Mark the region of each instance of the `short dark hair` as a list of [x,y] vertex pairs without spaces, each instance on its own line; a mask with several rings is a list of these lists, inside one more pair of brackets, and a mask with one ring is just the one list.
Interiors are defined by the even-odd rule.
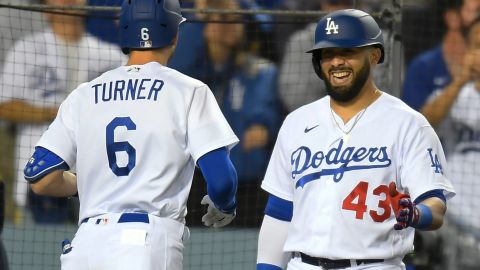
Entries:
[[437,2],[437,8],[441,13],[439,14],[443,14],[449,10],[460,10],[464,3],[464,0],[441,0]]

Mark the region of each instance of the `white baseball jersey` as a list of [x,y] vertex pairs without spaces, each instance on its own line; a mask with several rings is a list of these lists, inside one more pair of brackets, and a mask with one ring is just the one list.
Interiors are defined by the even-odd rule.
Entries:
[[88,83],[80,85],[62,104],[57,117],[37,144],[46,148],[57,154],[71,166],[76,165],[79,197],[80,201],[80,220],[107,213],[142,212],[183,222],[186,214],[186,203],[190,188],[196,162],[201,156],[215,149],[227,146],[231,148],[237,143],[238,139],[224,117],[210,89],[203,83],[155,62],[143,65],[123,66],[108,72]]
[[[6,58],[1,81],[0,102],[5,102],[17,99],[39,107],[53,107],[57,108],[67,95],[81,83],[94,79],[104,72],[120,66],[126,59],[118,47],[100,40],[88,34],[84,34],[76,44],[69,44],[56,37],[50,28],[26,37],[16,42],[14,47],[8,54]],[[15,199],[18,205],[25,206],[26,202],[27,183],[24,179],[23,168],[33,152],[33,148],[43,132],[47,129],[49,123],[35,124],[18,124],[15,156],[17,175],[17,181],[15,195]]]
[[[287,252],[302,252],[311,256],[333,259],[390,259],[402,257],[413,248],[414,229],[410,228],[398,232],[393,229],[396,219],[390,203],[388,186],[390,182],[395,181],[400,191],[408,192],[413,199],[426,192],[435,189],[442,189],[448,199],[454,195],[452,185],[445,175],[445,157],[440,143],[434,131],[425,118],[391,95],[384,93],[369,106],[355,125],[356,116],[344,125],[340,117],[331,111],[329,96],[302,107],[288,115],[281,127],[263,183],[262,188],[276,196],[293,202],[293,216],[284,249]],[[345,131],[351,130],[349,140],[344,140],[341,128]]]

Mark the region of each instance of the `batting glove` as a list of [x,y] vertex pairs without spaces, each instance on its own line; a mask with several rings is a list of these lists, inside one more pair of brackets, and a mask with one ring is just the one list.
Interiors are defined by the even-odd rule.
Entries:
[[235,211],[228,213],[222,211],[216,207],[208,195],[205,195],[202,200],[201,203],[203,205],[208,205],[207,212],[202,218],[202,221],[204,225],[208,227],[219,228],[228,225],[234,219],[236,214]]
[[417,222],[419,213],[417,208],[413,202],[408,194],[402,193],[398,191],[394,182],[389,184],[389,189],[391,204],[394,211],[397,222],[394,226],[394,230],[401,230],[411,226],[414,226]]

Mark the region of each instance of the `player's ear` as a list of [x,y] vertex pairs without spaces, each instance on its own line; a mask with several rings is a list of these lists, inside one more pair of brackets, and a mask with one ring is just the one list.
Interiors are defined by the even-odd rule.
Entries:
[[173,41],[174,46],[176,46],[178,41],[179,33],[178,31]]
[[175,36],[170,45],[165,48],[167,51],[168,49],[168,61],[170,60],[174,53],[176,49],[178,40],[178,35],[179,37],[178,31],[176,35],[177,36]]
[[173,40],[172,41],[171,45],[168,47],[171,47],[173,53],[174,50],[175,52],[176,46],[177,48],[178,38],[179,36],[178,31],[177,33]]
[[370,63],[373,64],[377,64],[379,61],[382,55],[382,51],[379,47],[375,46],[371,48],[370,53]]

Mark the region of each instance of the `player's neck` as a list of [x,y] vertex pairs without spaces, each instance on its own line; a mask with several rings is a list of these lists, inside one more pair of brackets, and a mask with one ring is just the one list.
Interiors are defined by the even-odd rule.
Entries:
[[209,45],[208,48],[209,57],[215,65],[224,65],[230,58],[232,54],[232,49],[224,47],[225,46],[219,45],[217,46]]
[[466,47],[465,40],[462,34],[458,31],[448,31],[443,40],[443,45],[442,50],[444,58],[451,73],[454,74],[461,70],[463,58],[464,53],[465,55]]
[[80,40],[84,33],[84,26],[83,21],[79,21],[79,23],[66,23],[60,20],[51,20],[50,22],[50,26],[53,31],[54,32],[56,37],[66,42],[76,42]]
[[132,51],[130,52],[129,59],[126,65],[141,65],[146,64],[152,62],[157,62],[161,64],[162,65],[166,66],[170,57],[171,53],[169,51],[165,50],[161,51],[162,52],[151,50],[149,51]]
[[373,82],[366,85],[358,95],[352,100],[348,102],[340,102],[330,99],[330,105],[332,109],[337,115],[341,117],[345,124],[360,111],[366,108],[370,105],[381,96],[382,92],[377,88]]

